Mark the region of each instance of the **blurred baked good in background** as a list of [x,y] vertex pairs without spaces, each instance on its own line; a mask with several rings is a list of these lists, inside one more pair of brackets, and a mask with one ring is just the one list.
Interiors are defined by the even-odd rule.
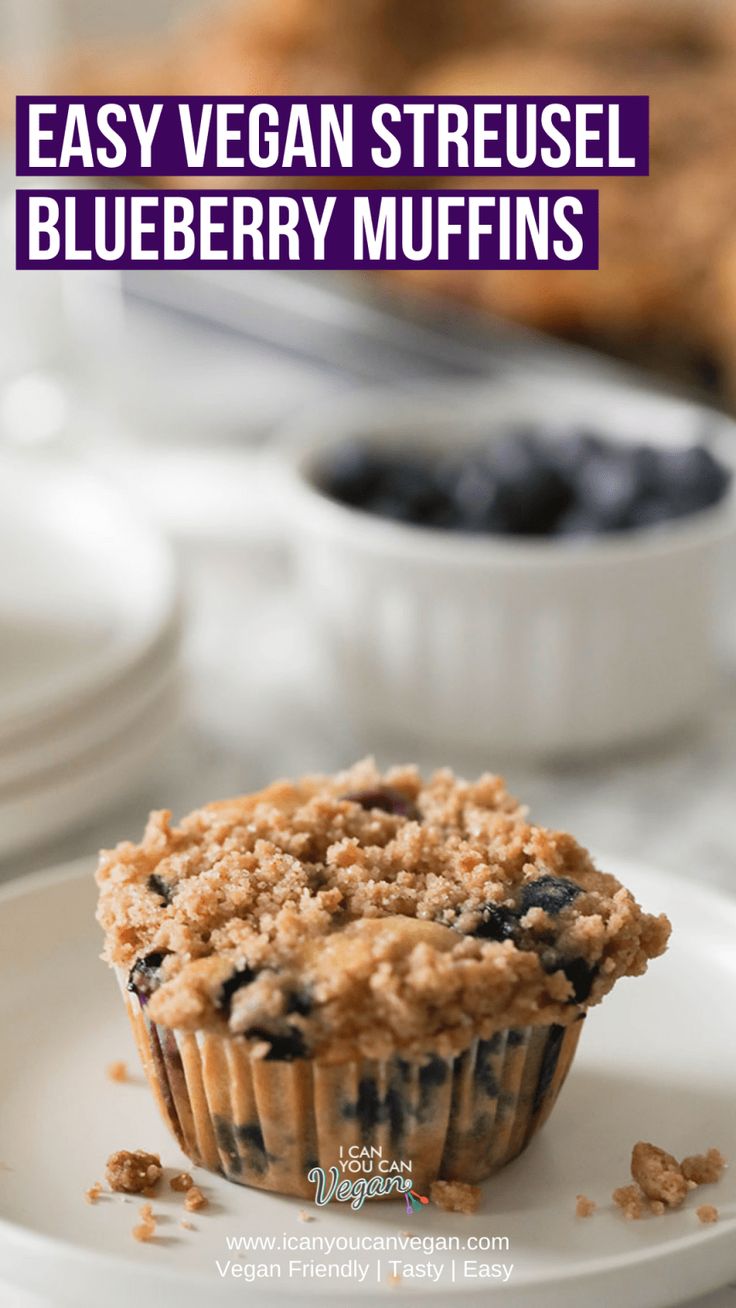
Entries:
[[141,52],[140,43],[131,40],[128,50],[102,51],[97,43],[76,53],[70,69],[88,93],[244,94],[396,94],[408,89],[415,71],[441,55],[498,39],[516,26],[513,5],[504,0],[489,6],[484,0],[459,0],[451,5],[442,0],[285,0],[224,0],[219,4],[201,5],[201,11],[173,27],[158,47]]
[[[601,187],[601,260],[598,272],[430,272],[415,270],[386,279],[403,292],[440,294],[599,349],[692,384],[731,404],[736,398],[736,181],[729,124],[736,104],[736,17],[730,5],[692,0],[598,0],[595,5],[575,0],[346,0],[224,0],[224,4],[202,5],[170,27],[157,42],[135,42],[109,50],[92,44],[59,63],[58,91],[78,88],[89,93],[252,94],[400,94],[496,96],[502,94],[647,94],[651,101],[651,177],[576,179],[573,185]],[[533,178],[473,179],[472,186],[531,185]],[[569,180],[551,178],[542,184],[570,186]]]
[[[542,92],[583,95],[648,94],[651,100],[651,173],[650,177],[544,178],[537,184],[562,187],[594,187],[600,190],[601,259],[599,271],[473,272],[460,275],[420,272],[414,283],[450,292],[490,310],[706,386],[734,391],[734,380],[722,375],[726,360],[718,311],[713,307],[719,284],[719,258],[733,226],[736,175],[727,158],[728,145],[718,124],[725,119],[725,101],[734,96],[732,64],[721,76],[697,63],[662,56],[661,47],[636,47],[629,59],[607,47],[597,62],[597,44],[578,58],[570,49],[503,47],[445,61],[422,73],[414,85],[420,94],[498,96]],[[533,184],[529,178],[477,179],[473,185],[522,186]]]

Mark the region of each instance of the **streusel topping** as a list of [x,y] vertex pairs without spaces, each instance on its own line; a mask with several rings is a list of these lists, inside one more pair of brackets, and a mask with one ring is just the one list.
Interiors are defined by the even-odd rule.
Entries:
[[97,876],[100,892],[98,918],[106,933],[105,959],[128,974],[128,984],[153,1021],[182,1030],[208,1029],[246,1037],[264,1058],[386,1056],[395,1051],[452,1053],[505,1027],[573,1022],[604,996],[620,976],[643,974],[649,959],[664,952],[670,929],[667,918],[647,915],[614,877],[599,872],[572,836],[533,825],[498,777],[488,774],[469,784],[443,769],[424,782],[414,767],[397,767],[382,775],[370,759],[340,774],[280,782],[256,794],[207,805],[172,827],[170,812],[152,813],[140,844],[125,843],[102,855]]

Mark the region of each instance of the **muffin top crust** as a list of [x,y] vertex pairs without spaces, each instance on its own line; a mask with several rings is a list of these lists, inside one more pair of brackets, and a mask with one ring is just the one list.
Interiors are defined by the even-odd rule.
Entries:
[[486,774],[470,784],[440,770],[426,782],[410,765],[380,773],[372,760],[364,760],[343,773],[275,784],[260,792],[204,806],[173,827],[169,811],[152,813],[140,844],[125,842],[100,856],[98,920],[106,932],[104,958],[127,976],[127,985],[154,1022],[181,1030],[208,1030],[245,1038],[255,1055],[277,1060],[310,1056],[334,1063],[356,1057],[451,1055],[505,1027],[575,1022],[624,975],[639,975],[665,949],[671,927],[666,917],[646,914],[614,877],[595,870],[588,853],[569,835],[533,825],[497,776]]

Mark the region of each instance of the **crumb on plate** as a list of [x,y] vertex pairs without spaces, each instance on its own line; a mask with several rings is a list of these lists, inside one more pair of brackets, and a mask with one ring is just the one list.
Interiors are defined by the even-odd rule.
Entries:
[[576,1216],[580,1218],[587,1218],[593,1215],[597,1208],[597,1204],[592,1200],[583,1194],[576,1195]]
[[185,1230],[192,1231],[196,1229],[192,1223],[185,1219],[181,1219],[179,1223],[180,1227]]
[[686,1157],[682,1161],[681,1166],[684,1176],[697,1186],[719,1182],[727,1161],[718,1149],[711,1148],[704,1154],[698,1154]]
[[92,1205],[97,1203],[102,1193],[102,1187],[99,1182],[95,1182],[85,1193],[85,1199],[87,1203]]
[[198,1211],[208,1206],[209,1201],[198,1186],[192,1185],[186,1192],[184,1202],[185,1209],[191,1212]]
[[473,1215],[478,1209],[481,1198],[481,1190],[478,1186],[458,1181],[438,1180],[433,1182],[430,1188],[430,1200],[445,1211]]
[[303,1222],[311,1222],[315,1220],[313,1215],[303,1208],[299,1210],[298,1219]]
[[162,1169],[159,1156],[142,1150],[120,1150],[110,1155],[106,1167],[106,1178],[112,1191],[134,1194],[142,1193],[151,1189],[161,1177]]
[[612,1195],[613,1202],[622,1210],[624,1216],[629,1220],[640,1220],[648,1209],[647,1199],[637,1184],[633,1184],[617,1188]]
[[[660,1217],[668,1208],[680,1207],[689,1192],[698,1186],[718,1182],[727,1163],[719,1149],[711,1148],[705,1153],[688,1156],[680,1163],[670,1154],[649,1142],[639,1141],[632,1150],[631,1169],[634,1184],[621,1187],[614,1191],[612,1197],[627,1219],[637,1220],[649,1213]],[[717,1220],[719,1212],[710,1205],[703,1205],[696,1211],[701,1221],[710,1222]],[[701,1217],[701,1211],[709,1215]]]
[[682,1205],[690,1187],[676,1158],[659,1147],[644,1141],[638,1141],[633,1148],[631,1162],[631,1175],[648,1199],[661,1202],[673,1208]]
[[129,1080],[126,1062],[122,1060],[115,1060],[108,1065],[106,1069],[106,1075],[109,1080],[118,1083],[123,1083]]
[[719,1217],[719,1210],[714,1206],[709,1204],[705,1204],[699,1206],[696,1210],[696,1214],[699,1220],[703,1224],[711,1224],[717,1222]]
[[155,1237],[156,1231],[156,1222],[151,1204],[143,1204],[138,1211],[141,1218],[141,1222],[133,1228],[132,1235],[139,1242],[149,1242]]
[[177,1192],[187,1192],[193,1187],[194,1183],[192,1176],[186,1172],[180,1172],[173,1176],[169,1182],[171,1190]]

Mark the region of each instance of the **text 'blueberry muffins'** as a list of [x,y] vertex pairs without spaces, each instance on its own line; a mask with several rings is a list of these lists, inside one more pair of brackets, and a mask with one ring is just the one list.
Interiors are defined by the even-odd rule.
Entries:
[[639,975],[667,947],[668,919],[647,915],[614,877],[598,872],[573,837],[532,825],[499,778],[488,774],[471,784],[439,771],[426,784],[411,766],[380,773],[368,760],[343,773],[275,784],[259,793],[205,806],[173,827],[168,812],[152,813],[141,844],[124,843],[100,857],[98,918],[106,933],[105,957],[119,975],[143,1064],[165,1120],[190,1158],[238,1182],[286,1193],[313,1196],[308,1174],[315,1165],[329,1170],[352,1145],[380,1148],[385,1158],[412,1162],[413,1184],[420,1189],[438,1178],[477,1183],[519,1154],[549,1113],[571,1063],[585,1014],[623,975]]

